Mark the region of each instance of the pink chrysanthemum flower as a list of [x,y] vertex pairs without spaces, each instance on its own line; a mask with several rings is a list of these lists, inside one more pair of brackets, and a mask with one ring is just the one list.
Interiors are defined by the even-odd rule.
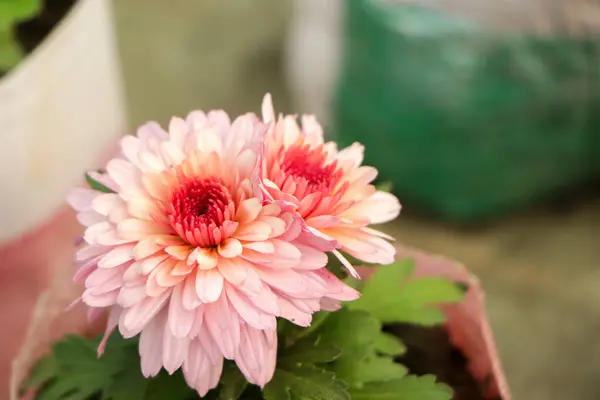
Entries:
[[[264,183],[273,198],[295,204],[300,215],[306,222],[311,232],[356,258],[369,263],[388,264],[394,262],[395,248],[386,240],[394,240],[387,235],[368,226],[389,221],[397,217],[401,208],[398,199],[390,193],[379,191],[370,183],[377,177],[377,170],[369,166],[362,166],[364,147],[357,143],[339,151],[335,142],[324,142],[323,130],[314,116],[302,116],[302,127],[297,124],[295,115],[279,116],[276,121],[271,97],[268,93],[263,100],[262,110],[263,122],[271,124],[267,137]],[[333,250],[335,254],[354,277],[359,276],[352,266],[338,250]]]
[[[326,270],[327,257],[323,250],[313,248],[306,226],[291,206],[265,199],[259,169],[267,126],[250,114],[238,118],[232,123],[223,111],[212,111],[207,115],[197,110],[185,119],[173,118],[166,133],[154,122],[139,128],[137,135],[124,137],[121,143],[122,155],[107,164],[106,172],[93,177],[115,193],[104,193],[79,187],[69,197],[69,202],[78,212],[79,221],[87,227],[84,236],[86,245],[77,252],[79,269],[74,280],[86,283],[82,301],[98,312],[109,309],[109,318],[105,339],[117,327],[126,339],[140,334],[139,348],[143,374],[148,377],[156,375],[163,366],[170,374],[181,367],[188,384],[202,395],[219,383],[224,358],[234,360],[250,382],[262,386],[270,380],[274,372],[277,348],[276,317],[283,317],[299,325],[308,326],[315,311],[339,307],[339,302],[356,299],[359,295]],[[105,346],[104,340],[99,349],[100,354]]]

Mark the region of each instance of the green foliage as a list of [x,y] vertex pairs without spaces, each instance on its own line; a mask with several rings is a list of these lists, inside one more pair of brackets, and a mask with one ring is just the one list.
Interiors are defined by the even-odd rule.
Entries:
[[390,181],[385,181],[377,184],[375,186],[378,191],[391,192],[393,188],[393,183]]
[[10,69],[19,62],[23,55],[14,37],[13,28],[15,23],[32,17],[41,8],[41,0],[2,0],[0,3],[0,71],[6,71]]
[[220,382],[219,400],[237,400],[244,392],[248,384],[244,376],[234,364],[229,362],[224,365],[223,373]]
[[352,400],[416,400],[422,399],[431,400],[449,400],[453,397],[451,389],[444,385],[436,384],[434,376],[422,376],[420,377],[408,375],[406,377],[381,383],[372,383],[360,388],[350,390]]
[[[90,174],[86,173],[85,175],[86,181],[90,187],[91,189],[105,193],[115,193],[113,190],[107,187],[90,176]],[[103,171],[98,171],[101,172]]]
[[[283,320],[278,325],[279,347],[277,364],[273,379],[262,389],[249,384],[233,362],[226,361],[219,387],[208,394],[205,399],[220,400],[448,400],[453,396],[450,388],[436,382],[433,376],[411,376],[405,367],[394,360],[407,350],[400,339],[382,330],[383,324],[404,323],[435,324],[443,321],[443,315],[435,308],[436,304],[460,301],[463,291],[458,285],[436,278],[409,278],[414,268],[411,261],[406,260],[377,270],[371,278],[364,283],[361,299],[347,304],[335,313],[317,312],[310,327],[302,328]],[[145,379],[140,371],[136,340],[123,340],[118,334],[111,337],[105,354],[98,360],[95,349],[97,341],[87,341],[78,337],[68,337],[54,346],[52,354],[39,362],[27,384],[28,387],[41,387],[35,400],[187,400],[199,397],[186,384],[180,372],[171,376],[163,371],[155,378]]]
[[408,279],[414,270],[414,262],[410,260],[403,260],[392,265],[380,268],[364,285],[361,298],[346,305],[351,310],[364,310],[383,323],[411,323],[430,326],[443,323],[445,319],[443,314],[437,306],[443,303],[456,303],[463,299],[464,288],[442,278],[434,277],[425,277],[414,279]]
[[186,400],[196,397],[194,391],[187,386],[180,373],[170,376],[163,371],[156,378],[146,379],[141,373],[136,340],[126,340],[114,333],[109,340],[106,351],[101,357],[97,356],[98,339],[90,341],[78,336],[69,336],[54,345],[51,353],[39,362],[32,372],[23,389],[39,387],[34,400],[88,400],[92,399],[111,400]]

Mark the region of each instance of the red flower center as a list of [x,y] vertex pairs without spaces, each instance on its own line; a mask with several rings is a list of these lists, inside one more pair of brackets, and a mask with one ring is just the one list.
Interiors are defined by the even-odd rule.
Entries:
[[[333,162],[327,163],[326,154],[320,149],[312,149],[307,145],[302,146],[296,145],[285,150],[284,157],[280,165],[281,170],[287,179],[292,178],[295,184],[295,188],[292,193],[298,197],[302,197],[308,194],[320,191],[325,192],[329,192],[337,183],[341,176],[341,171],[338,170],[337,163]],[[284,190],[286,190],[285,181],[279,185]]]
[[219,243],[221,238],[215,236],[215,230],[221,227],[224,221],[232,220],[235,214],[235,205],[228,190],[219,178],[206,178],[204,179],[192,179],[184,182],[171,196],[169,209],[167,214],[172,227],[182,238],[187,239],[190,243],[204,247],[213,246]]

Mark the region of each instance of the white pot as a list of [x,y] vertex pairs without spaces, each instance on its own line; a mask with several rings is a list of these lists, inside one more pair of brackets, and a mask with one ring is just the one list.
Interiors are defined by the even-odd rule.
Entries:
[[94,168],[116,139],[125,132],[126,120],[110,0],[79,0],[71,11],[36,50],[16,68],[0,80],[0,225],[0,243],[13,239],[34,228],[49,218],[61,204],[70,188],[81,181],[84,171]]
[[345,0],[295,0],[292,25],[286,48],[286,75],[294,108],[300,112],[316,114],[322,123],[327,124],[331,117],[331,104],[335,85],[337,81],[342,38],[342,22]]

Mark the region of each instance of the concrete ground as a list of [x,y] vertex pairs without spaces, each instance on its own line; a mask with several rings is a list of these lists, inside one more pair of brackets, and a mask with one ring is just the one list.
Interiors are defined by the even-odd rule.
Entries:
[[[438,223],[407,217],[400,218],[390,228],[402,242],[454,257],[469,266],[480,278],[487,291],[489,312],[506,372],[516,400],[592,400],[600,398],[600,342],[597,334],[600,330],[600,247],[595,241],[600,238],[600,201],[581,203],[571,211],[558,214],[545,211],[530,212],[504,220],[484,229],[465,231]],[[280,67],[281,44],[290,10],[290,2],[262,0],[241,1],[195,0],[119,0],[116,5],[119,34],[132,119],[134,125],[151,118],[164,122],[172,115],[184,113],[195,107],[224,107],[234,112],[256,109],[263,93],[269,90],[280,100],[286,98]]]

